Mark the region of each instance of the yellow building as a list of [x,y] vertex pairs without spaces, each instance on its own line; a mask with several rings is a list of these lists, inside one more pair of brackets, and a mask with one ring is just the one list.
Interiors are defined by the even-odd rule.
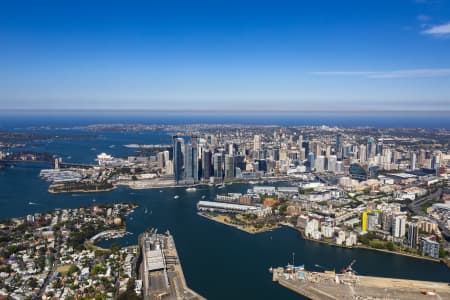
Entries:
[[364,211],[362,215],[362,219],[361,226],[362,231],[367,231],[367,218],[368,212],[366,211]]

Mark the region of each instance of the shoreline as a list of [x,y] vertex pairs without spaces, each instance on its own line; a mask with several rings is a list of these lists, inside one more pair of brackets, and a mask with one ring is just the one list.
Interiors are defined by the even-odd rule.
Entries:
[[[204,186],[207,187],[218,188],[219,186],[226,185],[224,186],[235,184],[251,184],[253,185],[258,184],[262,184],[266,182],[286,182],[296,177],[288,176],[286,177],[272,177],[256,179],[238,179],[230,181],[224,181],[217,183],[212,184],[205,182],[201,182],[190,184],[185,184],[165,183],[163,182],[159,185],[152,185],[152,181],[157,183],[158,179],[143,180],[139,180],[133,181],[132,180],[120,181],[114,183],[114,187],[124,186],[134,190],[154,189],[161,188],[159,189],[168,188],[179,188],[200,187]],[[142,186],[138,186],[141,182]]]
[[307,241],[315,242],[323,244],[334,247],[337,247],[349,249],[360,249],[370,251],[376,251],[394,255],[399,255],[403,256],[437,263],[441,263],[445,265],[450,268],[443,260],[424,256],[420,256],[412,254],[386,250],[387,249],[379,249],[361,245],[351,246],[339,245],[325,241],[321,240],[316,240],[305,236],[304,233],[293,225],[286,223],[279,223],[277,227],[262,230],[258,231],[250,231],[245,229],[238,225],[229,223],[223,221],[209,216],[203,213],[197,211],[197,215],[216,222],[222,224],[229,226],[249,234],[256,234],[278,229],[282,227],[287,227],[299,233],[302,238]]
[[414,258],[438,263],[442,263],[446,264],[440,259],[436,259],[431,257],[422,256],[411,254],[383,249],[379,249],[366,246],[362,245],[349,246],[334,244],[336,243],[331,243],[326,241],[313,239],[305,236],[304,232],[295,227],[295,226],[283,223],[282,226],[288,227],[300,233],[301,237],[305,240],[319,243],[328,245],[330,246],[343,248],[350,249],[361,249],[371,251],[375,251],[382,252],[395,255],[400,255],[412,258]]
[[[288,223],[279,223],[276,227],[254,231],[251,231],[244,228],[241,225],[233,224],[217,219],[201,212],[197,212],[198,215],[209,220],[211,220],[221,224],[229,226],[249,234],[256,234],[278,229],[283,226],[288,227],[300,233],[301,237],[305,240],[325,244],[330,246],[351,249],[360,249],[372,251],[376,251],[395,255],[399,255],[422,260],[425,260],[438,263],[442,263],[450,268],[450,264],[439,258],[438,259],[434,258],[401,252],[384,249],[378,249],[363,245],[348,246],[340,245],[322,240],[318,240],[306,237],[303,231]],[[176,185],[154,186],[148,186],[140,188],[133,187],[128,184],[116,184],[111,188],[99,190],[84,190],[60,191],[56,192],[49,189],[48,192],[53,194],[68,193],[85,193],[108,192],[116,189],[121,186],[130,188],[131,190],[150,189],[180,188],[197,187],[201,186],[210,187],[218,187],[215,185],[211,186],[210,184],[204,183],[195,183],[197,184],[186,185],[188,184]],[[246,181],[241,181],[239,182],[230,182],[222,183],[230,185],[236,183],[249,183]],[[281,179],[280,177],[279,181],[285,181],[287,178]]]
[[56,191],[52,190],[49,186],[48,192],[52,194],[56,194],[71,193],[91,193],[104,192],[108,192],[116,189],[118,187],[114,186],[113,187],[106,189],[89,190],[83,189],[70,190]]
[[256,231],[251,231],[246,229],[239,225],[228,223],[224,221],[214,218],[205,214],[206,213],[197,212],[197,216],[198,215],[209,220],[215,221],[216,222],[220,224],[226,225],[234,228],[249,234],[255,234],[262,233],[277,229],[281,228],[282,227],[278,225],[278,226],[271,228],[264,229]]

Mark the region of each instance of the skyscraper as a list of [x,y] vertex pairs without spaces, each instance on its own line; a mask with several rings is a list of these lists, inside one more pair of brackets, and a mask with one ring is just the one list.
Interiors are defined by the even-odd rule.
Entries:
[[361,163],[366,162],[367,159],[366,146],[362,144],[359,147],[358,151],[359,155],[359,159]]
[[192,146],[190,143],[186,143],[185,145],[184,158],[184,179],[189,182],[190,182],[194,181],[193,166],[193,151]]
[[261,136],[259,135],[254,135],[254,142],[253,149],[256,153],[257,152],[261,149]]
[[341,144],[341,134],[339,133],[337,133],[336,138],[336,142],[335,149],[336,153],[340,153],[341,151],[340,152]]
[[406,222],[406,216],[402,215],[398,215],[394,217],[393,222],[393,236],[398,238],[403,237],[405,236]]
[[309,141],[304,141],[302,142],[302,146],[305,150],[306,151],[304,152],[309,154],[310,152]]
[[235,163],[234,156],[232,155],[227,154],[226,156],[225,154],[225,178],[234,178],[235,176]]
[[236,146],[232,143],[231,143],[229,144],[228,145],[228,154],[233,155],[235,154],[235,151],[234,146]]
[[336,170],[337,157],[336,155],[332,155],[328,157],[327,170],[331,172],[335,172]]
[[366,157],[367,159],[372,158],[375,156],[376,151],[376,147],[375,140],[371,137],[368,139],[366,151],[367,155]]
[[315,158],[313,153],[311,152],[309,152],[307,160],[309,169],[312,170],[315,168]]
[[376,150],[376,155],[381,155],[383,151],[383,141],[382,143],[381,141],[377,143]]
[[214,168],[214,177],[219,178],[223,178],[223,174],[222,165],[223,164],[222,155],[221,153],[215,153],[213,157],[214,163],[213,162]]
[[180,138],[177,136],[173,136],[173,170],[174,178],[177,184],[183,179],[183,159],[182,146],[184,142],[182,138]]
[[316,158],[314,166],[317,172],[321,172],[325,171],[325,156],[321,155],[320,155]]
[[192,157],[192,162],[193,176],[194,182],[198,182],[199,180],[199,151],[198,138],[197,136],[193,136],[191,137]]
[[408,222],[408,243],[411,248],[416,248],[418,244],[418,227],[416,223],[414,223],[410,222],[409,224]]
[[274,147],[272,153],[272,157],[274,161],[279,161],[280,159],[280,152],[278,147]]
[[411,152],[410,155],[410,168],[413,172],[416,169],[417,159],[416,153],[415,152]]
[[208,179],[211,177],[212,165],[212,154],[210,150],[209,149],[205,149],[203,152],[202,159],[202,176],[204,179]]
[[193,136],[192,138],[191,136],[191,143],[186,143],[185,145],[184,158],[184,179],[189,182],[198,182],[199,176],[198,178],[199,174],[198,165],[199,165],[198,158],[198,142],[197,137]]

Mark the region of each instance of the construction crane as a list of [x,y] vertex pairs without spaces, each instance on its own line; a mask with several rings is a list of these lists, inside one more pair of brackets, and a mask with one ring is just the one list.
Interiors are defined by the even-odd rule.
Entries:
[[356,260],[353,260],[347,267],[343,267],[341,271],[341,273],[346,273],[348,272],[355,273],[355,272],[352,267],[354,264],[355,262],[356,264]]

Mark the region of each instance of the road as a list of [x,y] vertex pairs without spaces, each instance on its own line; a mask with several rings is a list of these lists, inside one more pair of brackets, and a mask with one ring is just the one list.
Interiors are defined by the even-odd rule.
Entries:
[[[418,215],[425,216],[426,216],[426,214],[423,210],[422,208],[426,203],[440,198],[442,194],[442,188],[438,188],[435,192],[429,195],[419,198],[412,202],[408,205],[408,209]],[[448,242],[449,239],[450,241],[450,231],[445,225],[442,221],[432,218],[435,222],[436,221],[442,233]]]

